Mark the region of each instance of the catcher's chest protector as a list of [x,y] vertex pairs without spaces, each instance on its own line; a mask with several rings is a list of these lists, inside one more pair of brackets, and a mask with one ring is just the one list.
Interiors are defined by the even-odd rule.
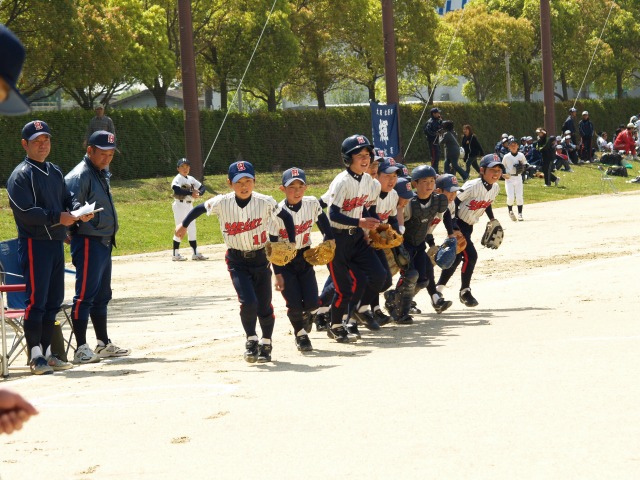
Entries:
[[419,198],[415,197],[410,200],[411,218],[405,222],[405,228],[404,239],[414,246],[418,246],[425,241],[429,225],[434,216],[432,212],[433,208],[429,208],[431,201],[424,206],[420,203]]

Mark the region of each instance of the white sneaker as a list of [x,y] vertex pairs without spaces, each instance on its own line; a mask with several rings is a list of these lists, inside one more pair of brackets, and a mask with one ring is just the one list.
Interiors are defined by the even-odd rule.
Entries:
[[205,256],[199,253],[197,254],[192,255],[191,259],[195,261],[201,261],[208,260],[208,257]]
[[172,256],[172,261],[186,261],[187,259],[187,258],[182,256],[182,255],[178,253]]
[[100,357],[93,352],[87,344],[84,344],[78,347],[74,355],[73,364],[82,364],[95,363],[100,362]]
[[515,213],[513,211],[509,211],[509,216],[513,222],[517,221]]
[[523,221],[523,217],[521,213],[518,214],[518,219],[519,221]]
[[101,358],[116,357],[127,356],[131,354],[131,350],[118,347],[110,342],[104,346],[98,345],[94,350],[95,354]]

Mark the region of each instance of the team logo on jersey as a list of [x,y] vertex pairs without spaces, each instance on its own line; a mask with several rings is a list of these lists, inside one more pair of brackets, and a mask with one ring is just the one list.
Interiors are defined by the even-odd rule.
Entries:
[[[299,225],[295,225],[295,232],[296,236],[301,235],[305,233],[311,228],[313,223],[312,220],[309,220]],[[280,228],[279,233],[280,238],[287,239],[288,239],[288,235],[286,229],[281,229]]]
[[490,206],[492,202],[490,201],[486,201],[472,200],[468,205],[469,210],[475,211],[476,210],[482,209],[484,208],[485,209]]
[[386,212],[378,213],[378,217],[381,222],[383,222],[387,221],[389,217],[391,212],[389,211]]
[[440,217],[436,216],[432,221],[430,225],[435,226],[439,224],[441,220]]
[[262,225],[262,218],[256,218],[258,219],[248,220],[245,222],[225,222],[225,229],[224,233],[230,236],[232,236],[243,233],[248,232],[257,228]]
[[342,206],[342,210],[346,212],[352,211],[356,208],[361,207],[365,205],[367,201],[368,195],[361,195],[363,196],[350,199],[345,199]]
[[245,166],[244,162],[237,162],[237,167],[238,171],[244,171],[246,170],[246,166]]
[[37,120],[33,122],[36,130],[41,130],[43,129],[43,125],[42,125],[41,121]]

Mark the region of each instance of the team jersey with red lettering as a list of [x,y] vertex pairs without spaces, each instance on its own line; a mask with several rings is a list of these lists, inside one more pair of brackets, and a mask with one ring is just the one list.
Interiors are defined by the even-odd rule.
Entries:
[[253,192],[249,202],[243,209],[238,206],[234,191],[223,195],[218,195],[208,200],[204,204],[208,215],[217,215],[225,243],[230,248],[245,251],[258,250],[264,248],[268,240],[269,224],[272,220],[272,215],[277,206],[276,202],[271,196]]
[[390,216],[397,216],[397,206],[399,197],[397,192],[394,190],[390,190],[392,191],[386,192],[388,194],[383,198],[379,195],[376,201],[376,212],[378,217],[382,223],[387,223]]
[[[377,195],[374,180],[368,173],[364,173],[359,181],[345,170],[336,176],[329,189],[330,197],[329,205],[335,205],[340,208],[340,212],[350,218],[359,219],[362,217],[362,210],[368,202],[375,202]],[[330,220],[331,227],[338,229],[345,229],[350,228],[349,226]]]
[[285,210],[292,216],[294,223],[296,236],[295,241],[297,250],[312,244],[310,236],[313,225],[317,221],[319,216],[323,213],[320,203],[317,198],[310,196],[305,196],[301,199],[302,204],[300,208],[297,212],[287,207],[286,199],[281,201],[278,205],[273,217],[273,221],[270,226],[269,231],[270,235],[277,236],[281,239],[288,239],[288,235],[283,220],[276,216],[281,210]]
[[498,183],[493,184],[488,191],[480,177],[466,182],[458,192],[457,197],[460,202],[458,209],[458,218],[466,223],[470,225],[477,223],[484,213],[487,207],[490,206],[497,196],[499,191],[499,187]]
[[370,200],[365,204],[365,208],[368,208],[375,204],[377,205],[379,200],[379,195],[381,192],[381,185],[377,179],[373,179],[374,189],[375,200]]

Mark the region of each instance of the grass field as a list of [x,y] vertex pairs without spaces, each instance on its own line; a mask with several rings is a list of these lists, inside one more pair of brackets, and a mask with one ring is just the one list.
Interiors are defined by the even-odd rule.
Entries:
[[[114,200],[119,214],[120,224],[115,255],[123,255],[168,250],[172,249],[173,216],[171,208],[172,198],[170,186],[173,175],[169,177],[112,182]],[[526,204],[537,203],[600,194],[602,190],[601,173],[596,164],[573,166],[574,173],[560,172],[560,187],[545,188],[542,179],[536,178],[526,181],[524,189],[525,201],[524,215],[526,220]],[[306,171],[309,182],[308,195],[319,196],[324,193],[330,182],[340,169],[323,170],[311,169]],[[221,243],[222,239],[217,219],[202,216],[198,220],[198,244],[203,245]],[[5,189],[0,189],[0,238],[5,240],[16,237],[16,229]],[[278,201],[284,197],[278,188],[281,178],[279,174],[267,173],[258,173],[256,191],[273,196]],[[228,192],[225,175],[208,176],[204,182],[207,188],[206,199],[215,194]],[[629,178],[613,177],[613,183],[619,191],[634,191],[640,188],[640,184],[629,184],[628,180],[640,174],[640,164],[633,161],[633,169],[629,169]],[[503,181],[495,207],[504,207],[506,200]],[[183,248],[189,247],[185,238],[182,244]],[[498,211],[498,218],[508,218]],[[605,184],[605,193],[612,193]],[[118,168],[116,159],[114,170]]]

